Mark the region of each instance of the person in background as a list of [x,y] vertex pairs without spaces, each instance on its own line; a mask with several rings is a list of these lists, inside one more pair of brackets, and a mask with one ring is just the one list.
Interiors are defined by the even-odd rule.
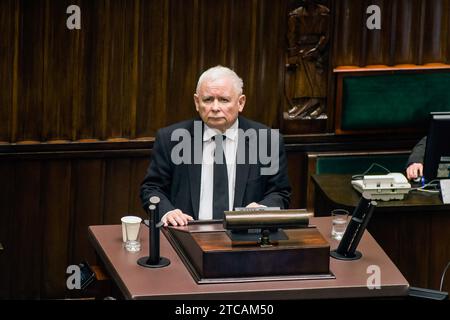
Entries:
[[406,172],[408,180],[414,180],[419,178],[423,176],[423,166],[424,158],[426,143],[426,135],[415,145],[408,159]]

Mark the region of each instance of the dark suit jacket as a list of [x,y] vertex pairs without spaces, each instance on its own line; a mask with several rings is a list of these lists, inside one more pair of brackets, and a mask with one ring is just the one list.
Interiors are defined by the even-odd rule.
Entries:
[[[180,128],[188,130],[194,138],[194,120],[201,121],[200,118],[181,122],[159,130],[157,134],[153,149],[151,162],[141,186],[140,195],[144,209],[148,207],[150,197],[156,195],[161,199],[159,210],[160,216],[173,209],[178,209],[198,220],[201,177],[201,164],[174,164],[171,160],[172,149],[180,142],[171,140],[171,135],[173,131]],[[242,164],[236,163],[236,169],[234,207],[243,207],[254,201],[263,205],[285,208],[289,206],[291,190],[287,174],[287,163],[283,140],[280,134],[279,163],[279,169],[275,175],[261,175],[260,169],[267,166],[262,165],[259,158],[256,164]],[[271,129],[261,124],[242,117],[239,117],[239,128],[244,130],[253,129]],[[248,154],[250,139],[239,139],[238,144],[245,143],[246,156]],[[194,157],[193,142],[191,156]],[[200,137],[196,137],[202,141],[203,132]],[[256,135],[258,143],[260,138]],[[270,137],[266,140],[270,143]]]
[[425,136],[416,144],[411,153],[408,159],[406,168],[407,167],[413,163],[423,163],[424,161],[424,157],[427,137]]

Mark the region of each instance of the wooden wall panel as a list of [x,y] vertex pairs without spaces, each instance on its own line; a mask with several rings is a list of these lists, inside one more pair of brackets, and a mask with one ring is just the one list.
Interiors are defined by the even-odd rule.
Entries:
[[41,214],[40,208],[42,195],[41,182],[41,162],[32,160],[26,160],[15,163],[14,170],[14,183],[12,187],[14,195],[9,203],[13,209],[13,213],[14,223],[10,225],[12,235],[11,239],[12,241],[8,249],[13,251],[13,257],[8,263],[12,265],[11,276],[11,297],[20,298],[39,297],[41,292],[41,271],[43,244],[43,228],[44,218]]
[[367,48],[366,53],[366,57],[362,57],[360,60],[365,62],[364,65],[376,65],[385,64],[389,59],[390,38],[390,34],[392,17],[392,0],[378,0],[374,1],[369,1],[370,4],[377,5],[380,7],[382,13],[381,30],[376,30],[366,31],[366,44]]
[[[51,0],[45,0],[44,23],[43,92],[43,108],[42,139],[49,140],[62,140],[71,141],[77,138],[75,129],[78,124],[78,117],[80,105],[82,101],[79,93],[85,90],[84,84],[79,77],[79,73],[84,67],[82,58],[81,37],[82,32],[79,30],[69,30],[66,26],[66,21],[69,16],[66,12],[67,7],[71,5],[78,5],[82,7],[81,1],[74,1],[66,0],[55,2]],[[81,21],[83,26],[86,22],[82,15]],[[64,44],[63,48],[60,44]]]
[[11,263],[18,251],[13,239],[13,222],[18,220],[14,216],[13,207],[14,185],[14,167],[12,161],[7,160],[0,161],[0,175],[1,179],[0,188],[0,216],[2,220],[0,224],[0,242],[4,248],[0,253],[0,299],[6,299],[10,297],[14,269],[14,265]]
[[[8,125],[1,128],[0,139],[9,142],[31,142],[127,139],[151,139],[158,128],[196,115],[193,98],[198,77],[205,69],[218,64],[230,66],[244,79],[248,102],[244,115],[277,127],[283,97],[286,0],[276,2],[268,0],[221,0],[151,1],[131,0],[61,1],[49,0],[23,1],[17,2],[7,1],[2,3],[4,18],[1,25],[7,35],[2,41],[6,53],[1,65],[1,74],[9,85],[2,88],[2,98],[7,108],[2,108],[0,117]],[[81,30],[70,30],[66,27],[67,7],[74,4],[81,8]]]
[[105,201],[111,201],[110,197],[104,193],[105,171],[105,164],[104,160],[96,159],[90,159],[86,160],[80,160],[73,164],[72,173],[73,178],[71,182],[73,191],[73,200],[71,221],[72,229],[70,248],[71,251],[69,264],[78,263],[84,260],[91,261],[95,261],[95,255],[88,242],[87,229],[89,225],[103,224],[103,214]]
[[130,172],[130,179],[129,177],[130,184],[129,201],[129,205],[128,212],[135,215],[147,218],[146,214],[141,204],[140,195],[140,186],[145,175],[150,162],[150,157],[146,158],[138,158],[132,159],[131,163]]
[[[448,41],[450,9],[449,0],[374,0],[370,1],[352,0],[343,0],[336,4],[334,36],[334,49],[333,66],[349,65],[362,66],[378,64],[388,65],[407,64],[420,64],[438,62],[449,62],[449,48]],[[378,5],[381,10],[381,30],[367,30],[366,25],[367,15],[366,10],[369,5]]]
[[448,51],[447,45],[449,37],[450,23],[449,25],[450,0],[428,0],[426,2],[424,30],[423,59],[424,63],[439,61],[447,61]]
[[[216,1],[200,0],[198,4],[198,16],[197,23],[191,26],[197,33],[195,43],[195,48],[198,52],[197,56],[199,72],[194,76],[198,78],[200,71],[219,64],[224,65],[229,65],[230,39],[233,32],[233,11],[232,7],[234,3],[226,3],[222,1]],[[215,16],[221,16],[220,21],[210,18]],[[196,85],[195,80],[191,81]]]
[[[283,87],[272,80],[275,78],[284,80],[284,56],[285,34],[286,27],[285,22],[285,15],[286,9],[282,4],[273,7],[272,2],[266,1],[258,2],[255,29],[251,32],[256,36],[256,49],[254,59],[256,63],[253,72],[253,76],[249,81],[253,87],[253,98],[250,100],[246,110],[249,117],[279,129],[279,122],[277,117],[281,117],[282,109],[279,107],[283,105],[284,97]],[[260,94],[265,91],[264,95]],[[238,34],[238,29],[235,33]]]
[[[154,136],[157,130],[163,124],[167,123],[167,119],[170,115],[172,108],[166,101],[166,97],[176,93],[167,91],[167,82],[168,72],[167,68],[168,60],[168,20],[169,1],[163,0],[155,0],[153,1],[141,1],[140,6],[139,31],[138,82],[138,89],[135,133],[136,138],[140,138]],[[191,101],[186,101],[187,105]]]
[[361,0],[341,0],[336,5],[336,12],[337,18],[335,24],[335,31],[334,35],[335,39],[335,44],[337,47],[337,53],[335,59],[335,65],[359,65],[361,36],[362,29],[365,28],[365,19],[363,19],[363,15],[365,15],[365,9]]
[[[207,68],[218,64],[231,65],[243,79],[248,100],[244,115],[277,128],[283,107],[284,59],[286,40],[286,17],[290,1],[249,0],[125,1],[97,0],[57,1],[53,0],[19,1],[2,1],[2,21],[0,25],[5,32],[1,42],[2,54],[0,74],[6,85],[2,86],[0,118],[5,125],[0,128],[0,141],[10,142],[68,140],[151,139],[158,128],[196,115],[192,97],[199,74]],[[333,5],[333,50],[332,65],[357,65],[442,62],[449,61],[450,0],[342,0]],[[69,30],[64,26],[68,15],[65,11],[69,4],[78,4],[81,9],[81,30]],[[366,29],[367,8],[371,3],[381,7],[382,30]]]
[[412,285],[425,288],[429,287],[428,276],[430,269],[430,265],[429,260],[425,258],[428,254],[430,247],[430,236],[431,216],[424,224],[422,212],[412,212],[406,215],[402,215],[399,219],[396,225],[400,237],[399,244],[398,259],[396,262],[397,267],[401,270],[407,270],[404,275],[406,279],[416,279]]
[[71,175],[71,160],[51,160],[42,162],[41,186],[40,217],[42,221],[41,227],[43,231],[42,251],[41,280],[41,298],[58,298],[63,296],[66,289],[66,269],[69,264],[70,257],[70,253],[68,249],[72,244],[70,234],[71,226],[70,222],[72,204]]
[[[430,252],[430,270],[431,268],[430,276],[428,280],[429,287],[438,290],[440,286],[440,281],[446,265],[450,262],[448,258],[450,250],[450,233],[448,229],[448,226],[450,222],[450,217],[447,213],[436,216],[432,216],[432,227],[430,231],[430,247],[425,249],[426,251]],[[443,284],[442,290],[446,292],[450,292],[450,272],[448,269]]]
[[421,1],[419,0],[398,0],[397,15],[397,20],[395,39],[395,64],[416,64],[418,59],[417,55],[418,51],[420,31]]
[[288,152],[288,173],[289,179],[292,189],[290,208],[306,208],[306,184],[307,178],[306,173],[306,169],[305,152]]
[[0,113],[0,142],[6,142],[12,140],[13,117],[16,115],[16,110],[12,107],[17,105],[16,97],[17,73],[18,41],[18,34],[19,17],[18,2],[13,0],[0,1],[0,32],[1,36],[0,41]]
[[106,28],[105,33],[108,49],[106,53],[107,57],[106,61],[108,73],[107,72],[106,97],[106,131],[105,133],[107,138],[129,138],[131,134],[131,119],[135,125],[136,110],[137,76],[137,66],[138,42],[136,41],[138,33],[138,25],[139,1],[130,1],[122,0],[109,2],[108,18],[105,22]]
[[168,113],[168,122],[172,123],[193,117],[196,114],[193,102],[193,94],[195,90],[195,79],[199,76],[198,58],[198,42],[199,0],[186,0],[181,4],[170,0],[169,9],[169,30],[168,49],[167,98],[166,102]]
[[135,215],[129,212],[130,179],[130,168],[131,164],[129,159],[116,159],[111,161],[106,162],[104,189],[105,198],[104,199],[104,205],[102,221],[107,224],[115,224],[120,223],[120,218],[126,215]]
[[103,140],[107,139],[107,122],[108,84],[108,76],[110,44],[110,40],[112,36],[108,28],[110,23],[110,1],[105,0],[93,1],[92,16],[92,30],[89,34],[91,38],[89,41],[90,57],[90,61],[88,65],[88,101],[81,113],[80,120],[86,117],[88,120],[87,125],[81,134],[84,139],[91,138]]
[[76,33],[79,42],[77,56],[78,60],[78,64],[74,71],[76,71],[76,79],[74,76],[73,101],[73,122],[74,140],[96,139],[100,139],[105,136],[106,116],[104,111],[106,90],[104,87],[106,75],[103,73],[105,66],[105,60],[102,55],[106,49],[107,43],[105,40],[105,28],[101,28],[104,23],[103,17],[104,1],[94,1],[84,0],[80,2],[80,8],[82,11],[81,30],[71,31],[69,33]]
[[17,75],[18,81],[18,94],[17,105],[13,106],[17,115],[17,122],[15,132],[17,132],[16,141],[41,141],[45,138],[42,131],[43,127],[43,78],[44,70],[43,66],[44,56],[44,8],[44,0],[30,1],[21,0],[20,4],[20,23],[18,39],[19,45],[19,51]]

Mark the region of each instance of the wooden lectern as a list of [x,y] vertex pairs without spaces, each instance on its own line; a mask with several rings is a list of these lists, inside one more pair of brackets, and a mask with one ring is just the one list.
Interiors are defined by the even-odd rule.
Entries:
[[304,228],[283,230],[288,239],[278,240],[271,246],[261,246],[256,243],[250,242],[236,246],[231,240],[223,226],[221,221],[196,221],[185,226],[163,228],[163,232],[179,255],[197,283],[216,283],[279,280],[317,279],[333,279],[334,275],[330,273],[329,262],[330,246],[314,225]]

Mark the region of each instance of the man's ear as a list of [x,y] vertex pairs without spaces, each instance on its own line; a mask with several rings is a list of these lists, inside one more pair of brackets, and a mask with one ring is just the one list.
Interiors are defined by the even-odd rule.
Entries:
[[246,96],[245,95],[241,95],[238,99],[239,112],[242,112],[244,108],[246,100]]
[[196,108],[197,113],[199,110],[199,98],[198,94],[194,94],[194,101]]

